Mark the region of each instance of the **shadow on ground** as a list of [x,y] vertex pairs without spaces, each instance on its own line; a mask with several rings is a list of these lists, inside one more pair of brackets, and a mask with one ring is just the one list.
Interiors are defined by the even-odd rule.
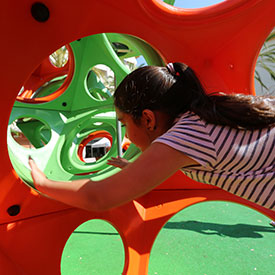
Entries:
[[221,224],[204,222],[196,221],[182,221],[180,222],[169,222],[163,227],[166,229],[176,229],[193,231],[201,234],[212,235],[226,236],[234,238],[261,238],[264,236],[259,232],[271,232],[275,233],[275,229],[270,226],[265,226],[245,224],[232,224],[234,225],[226,224]]

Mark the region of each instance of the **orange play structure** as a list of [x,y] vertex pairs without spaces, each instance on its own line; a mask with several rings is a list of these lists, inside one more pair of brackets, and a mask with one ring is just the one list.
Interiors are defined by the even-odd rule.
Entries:
[[[15,275],[23,274],[34,275],[60,275],[60,263],[63,249],[71,233],[82,223],[91,219],[104,219],[115,227],[122,238],[125,250],[125,262],[123,274],[132,275],[147,274],[150,252],[157,234],[169,219],[184,208],[197,203],[212,200],[220,200],[236,202],[252,208],[274,219],[275,213],[269,210],[246,201],[219,189],[194,182],[177,173],[152,192],[128,204],[106,212],[94,213],[72,208],[44,197],[23,183],[15,171],[10,161],[7,145],[7,130],[10,114],[18,93],[23,85],[33,85],[30,78],[41,63],[40,70],[46,70],[47,64],[43,60],[58,48],[81,38],[100,33],[119,33],[130,34],[143,40],[156,50],[165,62],[179,61],[186,63],[196,71],[208,92],[220,91],[228,92],[254,93],[254,70],[258,54],[267,36],[275,25],[275,9],[274,0],[227,0],[210,7],[192,10],[175,8],[158,0],[110,0],[98,1],[48,0],[44,2],[45,12],[36,19],[33,12],[34,2],[29,0],[11,1],[1,2],[1,64],[2,68],[0,77],[1,89],[1,124],[0,187],[0,274]],[[66,66],[74,66],[71,62]]]

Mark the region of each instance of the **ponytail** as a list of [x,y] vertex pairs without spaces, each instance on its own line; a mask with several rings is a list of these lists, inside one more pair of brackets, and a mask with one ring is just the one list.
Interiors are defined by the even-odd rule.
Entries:
[[240,94],[226,94],[222,93],[209,95],[206,94],[200,82],[191,68],[181,63],[173,63],[177,80],[181,82],[184,92],[191,93],[193,94],[192,99],[189,103],[189,108],[185,107],[183,109],[184,112],[186,108],[200,116],[204,120],[209,123],[220,125],[226,125],[234,128],[247,129],[257,129],[275,126],[275,97],[269,97]]

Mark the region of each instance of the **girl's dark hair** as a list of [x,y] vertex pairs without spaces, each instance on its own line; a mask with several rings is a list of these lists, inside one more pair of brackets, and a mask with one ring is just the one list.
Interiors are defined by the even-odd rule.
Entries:
[[218,93],[207,95],[200,82],[191,68],[182,63],[173,63],[172,70],[167,67],[148,66],[137,69],[128,75],[120,84],[116,90],[114,96],[114,100],[115,106],[123,112],[131,115],[137,123],[144,109],[157,110],[167,113],[173,121],[179,114],[189,111],[196,113],[202,119],[209,123],[220,125],[227,125],[231,127],[243,129],[256,129],[263,128],[275,125],[275,97],[268,97],[238,94],[226,94]]

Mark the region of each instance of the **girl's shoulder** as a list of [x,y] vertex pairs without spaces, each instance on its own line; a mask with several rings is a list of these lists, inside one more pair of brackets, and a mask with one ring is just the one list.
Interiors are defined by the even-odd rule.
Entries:
[[186,112],[181,114],[175,119],[172,127],[178,124],[188,124],[192,123],[194,125],[206,125],[206,122],[203,120],[196,114],[190,111]]
[[216,161],[216,152],[212,141],[210,137],[207,125],[199,116],[194,113],[190,112],[186,112],[179,116],[172,127],[165,133],[154,141],[165,144],[174,149],[183,153],[190,158],[194,160],[202,166],[207,167],[213,167]]

